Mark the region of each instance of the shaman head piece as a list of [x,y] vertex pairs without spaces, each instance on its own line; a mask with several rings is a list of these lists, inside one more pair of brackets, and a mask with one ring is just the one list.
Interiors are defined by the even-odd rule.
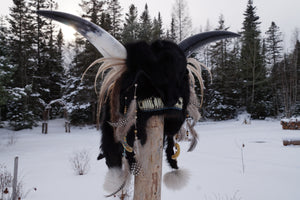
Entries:
[[147,139],[145,128],[147,121],[152,115],[164,115],[164,141],[167,160],[173,170],[164,176],[164,181],[167,186],[173,189],[177,189],[184,185],[184,171],[178,168],[176,159],[180,151],[178,141],[191,137],[191,144],[188,151],[192,151],[197,143],[197,134],[193,127],[200,117],[198,110],[201,104],[198,100],[194,90],[196,76],[203,89],[203,82],[201,76],[201,64],[194,59],[188,58],[193,51],[208,43],[221,39],[235,37],[239,35],[226,31],[214,31],[197,34],[188,38],[178,44],[163,40],[157,40],[150,44],[142,41],[123,45],[108,33],[100,27],[79,17],[65,13],[50,11],[37,11],[38,14],[72,26],[96,47],[103,57],[95,61],[88,69],[97,63],[102,63],[95,77],[95,85],[98,77],[102,77],[98,100],[98,115],[101,122],[102,139],[98,159],[105,158],[109,170],[103,187],[114,195],[125,187],[131,174],[137,175],[148,167],[143,165],[143,155],[139,155],[139,149],[146,143]]

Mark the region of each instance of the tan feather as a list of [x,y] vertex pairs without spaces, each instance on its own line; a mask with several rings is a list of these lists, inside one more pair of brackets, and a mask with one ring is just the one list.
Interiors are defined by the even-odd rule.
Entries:
[[100,78],[101,76],[102,81],[101,86],[99,90],[98,97],[97,119],[98,123],[99,121],[100,115],[102,107],[110,93],[112,88],[114,84],[127,69],[125,65],[125,59],[115,58],[100,58],[95,61],[87,68],[83,74],[82,79],[84,78],[88,70],[89,70],[94,66],[97,64],[101,64],[98,69],[96,74],[95,76],[94,85],[96,94],[97,92],[96,90],[97,86],[98,78]]
[[132,100],[128,109],[128,111],[126,115],[120,119],[116,123],[112,123],[111,122],[112,126],[116,127],[115,133],[115,137],[116,141],[120,141],[125,137],[126,137],[129,130],[136,122],[136,100]]
[[190,132],[192,136],[192,138],[190,146],[188,150],[188,152],[193,151],[196,146],[198,142],[198,135],[194,128],[194,126],[188,121],[187,120],[187,125]]

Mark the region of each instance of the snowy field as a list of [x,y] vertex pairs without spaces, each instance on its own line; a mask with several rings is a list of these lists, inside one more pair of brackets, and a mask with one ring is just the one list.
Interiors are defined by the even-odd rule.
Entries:
[[[163,184],[162,188],[162,199],[182,200],[186,199],[209,200],[300,200],[300,146],[283,146],[282,139],[300,139],[300,131],[282,130],[281,126],[279,121],[252,121],[250,125],[246,125],[239,121],[233,120],[221,122],[202,122],[197,125],[197,129],[200,139],[197,147],[193,152],[187,153],[188,143],[181,143],[182,152],[178,159],[179,166],[189,170],[191,175],[188,186],[179,191],[168,190]],[[89,200],[120,199],[118,198],[104,198],[106,192],[101,189],[107,169],[104,160],[97,161],[98,149],[101,134],[92,127],[71,128],[71,133],[64,133],[63,120],[50,121],[48,135],[41,134],[41,126],[32,129],[15,132],[0,128],[0,164],[5,164],[12,173],[14,157],[19,155],[19,173],[23,188],[23,194],[27,193],[25,200]],[[89,172],[84,176],[75,175],[70,163],[70,157],[75,153],[84,149],[89,152],[91,159]],[[163,174],[171,170],[164,160]],[[242,157],[244,162],[242,165]]]

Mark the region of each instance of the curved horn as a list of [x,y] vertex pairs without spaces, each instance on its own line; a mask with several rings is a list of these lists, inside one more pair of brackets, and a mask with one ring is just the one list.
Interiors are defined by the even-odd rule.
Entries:
[[200,33],[190,37],[182,41],[178,44],[181,49],[182,49],[186,56],[187,57],[194,51],[208,43],[213,42],[217,40],[230,38],[234,37],[238,37],[241,35],[232,32],[226,31],[210,31],[208,32]]
[[66,13],[56,11],[38,10],[37,14],[60,22],[73,27],[82,35],[91,42],[104,57],[112,57],[123,58],[125,59],[127,55],[125,47],[118,41],[112,36],[103,29],[95,24],[77,16]]

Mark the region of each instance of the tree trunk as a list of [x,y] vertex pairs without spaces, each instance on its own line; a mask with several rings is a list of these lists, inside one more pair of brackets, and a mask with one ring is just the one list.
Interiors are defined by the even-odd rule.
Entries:
[[163,116],[153,116],[148,120],[146,128],[147,140],[146,144],[140,149],[140,153],[143,157],[143,170],[140,174],[135,177],[134,186],[134,200],[161,200],[161,186],[162,166],[163,144],[163,133],[164,125]]

